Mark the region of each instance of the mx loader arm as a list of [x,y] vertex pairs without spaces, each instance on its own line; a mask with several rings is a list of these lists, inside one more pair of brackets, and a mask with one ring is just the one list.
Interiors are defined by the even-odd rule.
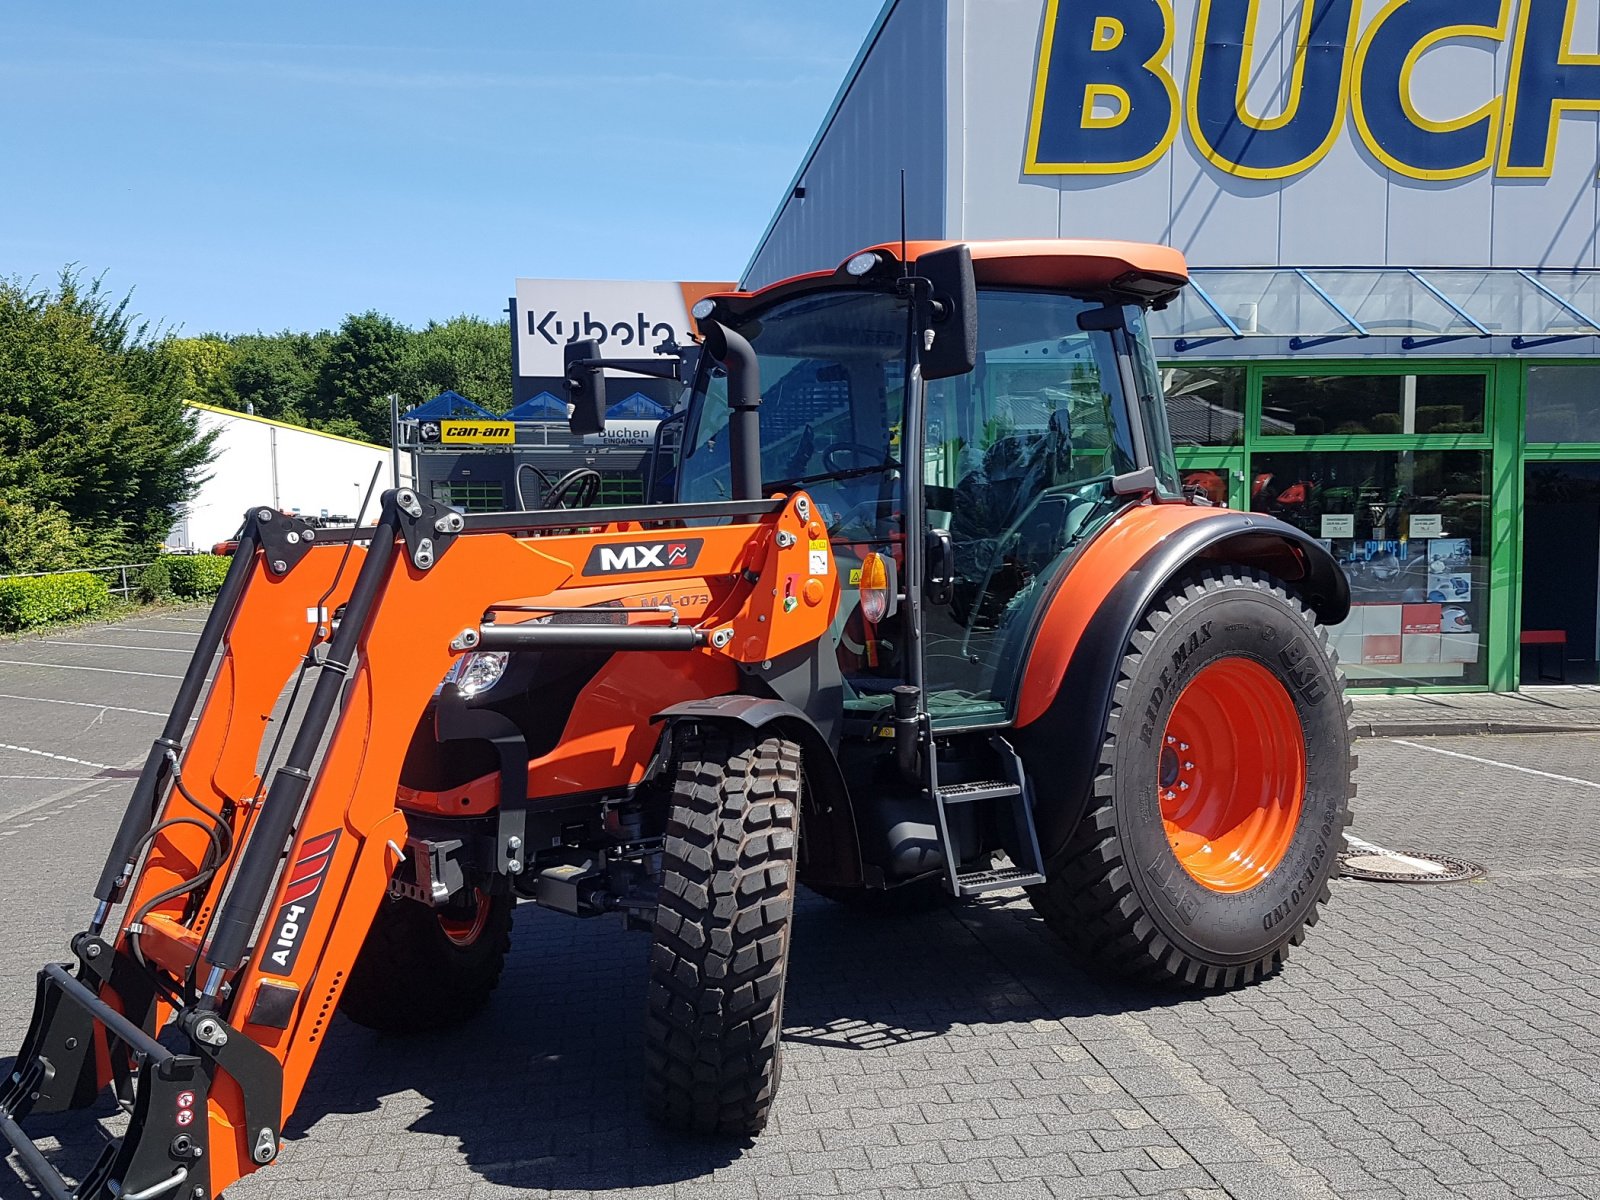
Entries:
[[[321,530],[263,507],[252,514],[161,735],[152,746],[93,895],[89,923],[71,941],[72,962],[47,964],[38,974],[34,1014],[9,1078],[0,1078],[0,1133],[50,1200],[205,1200],[277,1156],[283,1123],[296,1104],[365,935],[407,846],[407,815],[396,803],[403,755],[421,714],[456,657],[470,650],[578,645],[659,664],[658,674],[695,682],[682,701],[737,690],[740,670],[822,641],[838,604],[839,582],[808,496],[703,504],[465,516],[404,489],[384,493],[380,520],[370,529]],[[29,1115],[91,1107],[108,1090],[131,1120],[74,1186],[22,1128]],[[658,735],[645,712],[628,733],[574,748],[598,784],[625,788],[644,775]],[[605,601],[622,581],[701,597],[688,620],[670,604],[621,610]],[[521,869],[512,853],[500,869]]]

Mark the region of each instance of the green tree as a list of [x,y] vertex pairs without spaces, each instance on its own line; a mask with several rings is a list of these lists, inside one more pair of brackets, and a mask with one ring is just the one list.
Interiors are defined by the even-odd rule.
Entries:
[[389,394],[404,391],[406,357],[411,331],[384,315],[371,311],[347,316],[329,344],[318,375],[314,410],[309,415],[321,422],[343,417],[356,421],[365,440],[384,445],[389,444],[390,430]]
[[184,408],[184,362],[129,313],[129,299],[114,300],[96,280],[87,283],[69,270],[52,290],[19,281],[0,282],[0,495],[47,515],[55,508],[65,514],[87,557],[100,561],[155,549],[170,529],[176,507],[194,495],[211,454],[211,438],[198,432],[194,413]]
[[421,403],[449,389],[493,412],[504,412],[512,406],[511,343],[509,324],[462,315],[441,323],[432,322],[411,336],[406,363],[407,391],[402,398],[405,407]]
[[329,333],[296,333],[287,330],[275,335],[259,334],[237,336],[231,340],[234,354],[229,370],[229,380],[239,408],[264,417],[304,424],[316,408],[317,381],[332,337]]
[[170,338],[164,344],[164,349],[177,371],[185,400],[223,408],[243,409],[232,382],[232,369],[238,353],[234,344],[220,335],[212,334],[193,338]]
[[0,490],[0,575],[9,574],[55,571],[85,564],[89,556],[85,538],[73,526],[66,512],[56,504],[36,501],[20,488]]

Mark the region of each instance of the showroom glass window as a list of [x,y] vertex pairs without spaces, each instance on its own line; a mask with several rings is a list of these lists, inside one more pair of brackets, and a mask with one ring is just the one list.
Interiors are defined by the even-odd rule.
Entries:
[[1239,446],[1244,442],[1247,371],[1241,367],[1213,365],[1166,366],[1161,371],[1168,421],[1176,446]]
[[1483,434],[1488,377],[1475,373],[1426,375],[1374,374],[1307,376],[1267,375],[1262,379],[1261,436],[1322,436]]
[[1600,367],[1593,364],[1534,364],[1527,368],[1526,442],[1533,443],[1593,442],[1600,439]]
[[1328,546],[1350,581],[1353,607],[1349,620],[1329,632],[1350,683],[1359,687],[1469,686],[1486,684],[1489,568],[1489,453],[1485,450],[1419,450],[1266,452],[1251,456],[1251,508],[1294,524]]

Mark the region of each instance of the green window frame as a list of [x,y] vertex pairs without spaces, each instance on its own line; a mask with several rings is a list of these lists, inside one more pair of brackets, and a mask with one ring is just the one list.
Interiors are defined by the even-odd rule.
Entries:
[[[1389,358],[1361,361],[1330,359],[1240,361],[1196,358],[1163,360],[1163,366],[1244,366],[1247,370],[1244,441],[1239,447],[1179,447],[1176,456],[1180,472],[1207,471],[1228,472],[1230,507],[1248,509],[1252,462],[1260,455],[1274,453],[1330,453],[1344,451],[1476,451],[1488,454],[1490,500],[1486,536],[1488,552],[1488,616],[1482,644],[1486,662],[1486,683],[1477,684],[1371,686],[1352,684],[1352,691],[1361,694],[1417,694],[1516,690],[1519,671],[1521,516],[1524,454],[1522,423],[1527,359],[1423,359]],[[1273,378],[1333,376],[1404,376],[1409,375],[1479,376],[1485,380],[1484,429],[1479,433],[1269,435],[1261,433],[1265,382]],[[1572,459],[1600,457],[1600,448],[1560,447],[1558,452]]]

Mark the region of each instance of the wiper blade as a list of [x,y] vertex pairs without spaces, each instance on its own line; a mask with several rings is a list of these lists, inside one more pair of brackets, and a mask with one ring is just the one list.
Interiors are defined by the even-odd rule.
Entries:
[[806,476],[765,483],[764,488],[768,493],[818,482],[850,479],[899,469],[901,464],[893,459],[884,463],[838,471],[827,472]]

